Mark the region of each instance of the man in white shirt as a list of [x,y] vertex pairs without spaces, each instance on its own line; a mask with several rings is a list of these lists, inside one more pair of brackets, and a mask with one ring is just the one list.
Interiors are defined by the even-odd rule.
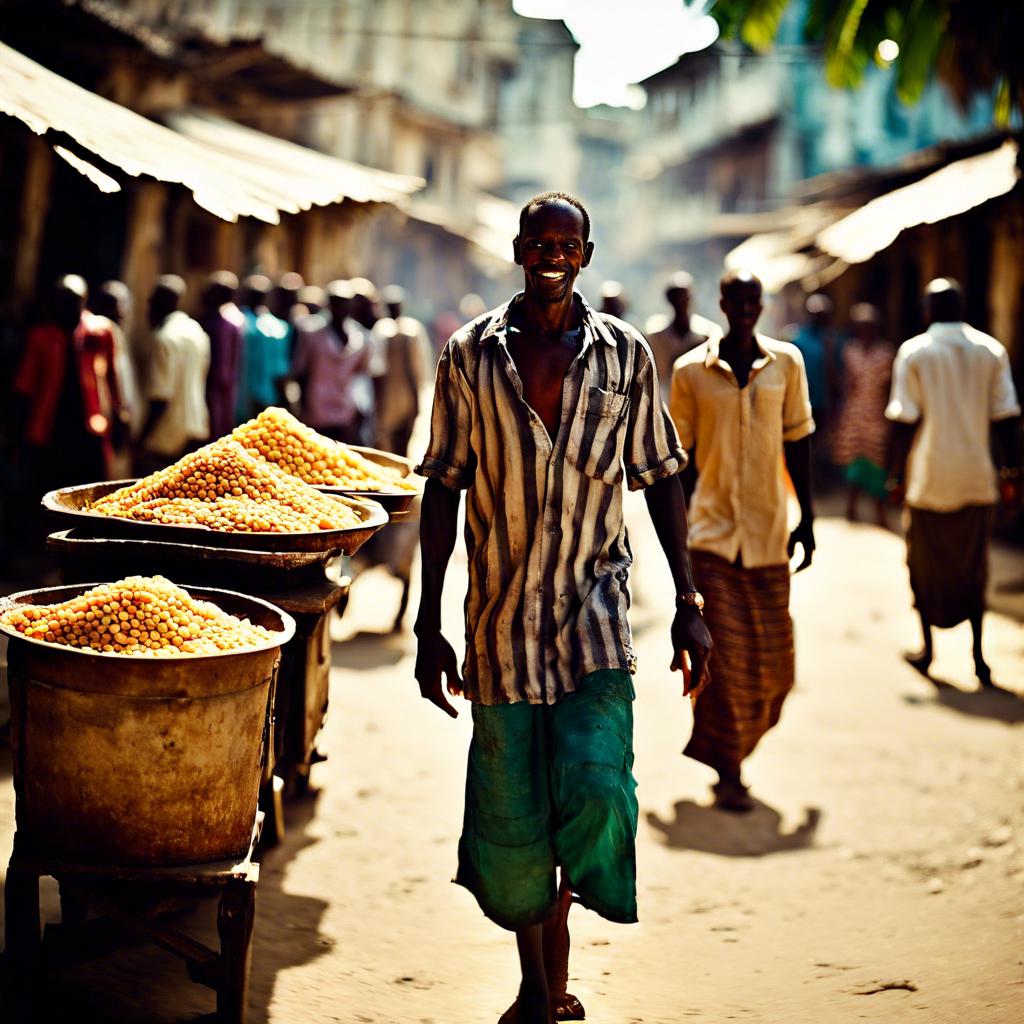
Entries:
[[186,453],[209,439],[209,417],[205,389],[210,360],[210,343],[207,335],[196,321],[179,308],[186,291],[185,281],[175,275],[165,275],[158,280],[149,300],[148,315],[153,334],[148,384],[149,410],[140,438],[142,470],[149,472],[172,463]]
[[910,665],[927,676],[932,658],[932,627],[948,628],[967,620],[972,624],[975,671],[982,686],[991,686],[991,672],[982,654],[982,626],[987,578],[988,542],[999,492],[992,456],[993,435],[996,443],[1003,502],[1012,509],[1020,506],[1020,409],[1005,348],[996,340],[963,322],[963,295],[958,283],[950,279],[935,279],[925,291],[926,332],[903,343],[894,362],[891,399],[885,415],[895,423],[889,485],[897,495],[904,490],[908,513],[907,544],[911,586],[922,626],[923,649],[906,657]]
[[681,271],[672,276],[665,289],[665,297],[672,309],[672,319],[660,313],[650,317],[646,323],[644,333],[655,356],[657,372],[664,400],[668,403],[673,366],[680,357],[711,338],[722,336],[721,328],[710,320],[691,312],[693,280],[689,273]]
[[431,383],[431,375],[435,361],[425,327],[417,319],[403,314],[404,291],[396,285],[383,290],[382,297],[388,315],[374,323],[371,336],[373,351],[371,370],[375,388],[376,420],[376,440],[380,448],[404,456],[420,409],[421,397]]

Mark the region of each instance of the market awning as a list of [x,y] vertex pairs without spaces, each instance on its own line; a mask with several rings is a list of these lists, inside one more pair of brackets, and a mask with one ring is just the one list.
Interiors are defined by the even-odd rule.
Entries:
[[327,205],[349,199],[360,202],[381,202],[402,205],[410,194],[424,187],[423,179],[374,169],[337,158],[238,124],[222,117],[195,111],[170,113],[165,119],[168,125],[183,136],[200,144],[205,151],[211,148],[245,162],[261,179],[279,180],[301,198],[302,209],[313,205]]
[[876,198],[818,233],[816,243],[820,250],[847,263],[864,262],[891,245],[902,231],[923,224],[935,223],[963,213],[1012,190],[1018,182],[1017,159],[1019,146],[1009,139],[997,149],[954,162],[915,182]]
[[[349,199],[361,202],[402,203],[407,195],[423,185],[419,179],[390,174],[342,161],[228,122],[188,114],[192,125],[205,141],[157,123],[74,84],[0,42],[0,111],[19,119],[40,136],[52,131],[69,136],[84,150],[132,176],[147,175],[165,182],[180,183],[191,191],[197,204],[224,220],[234,221],[243,215],[278,224],[281,213],[297,213],[314,205],[327,205]],[[109,182],[115,180],[76,154],[75,167],[95,182],[99,176]]]
[[826,225],[832,223],[845,212],[826,203],[805,207],[795,207],[775,212],[776,223],[783,225],[778,230],[766,231],[753,235],[730,251],[725,258],[725,268],[731,270],[744,269],[758,275],[768,293],[776,293],[787,284],[825,273],[837,262],[833,257],[822,254],[814,249],[815,236]]

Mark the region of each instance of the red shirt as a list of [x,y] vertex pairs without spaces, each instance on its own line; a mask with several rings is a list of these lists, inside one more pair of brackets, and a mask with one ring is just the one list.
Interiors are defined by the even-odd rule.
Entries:
[[51,440],[57,411],[64,385],[65,370],[69,363],[67,345],[74,344],[74,364],[77,368],[83,414],[82,430],[103,439],[109,450],[114,416],[120,411],[121,401],[114,357],[114,337],[104,321],[85,311],[72,336],[56,324],[41,324],[29,330],[25,351],[14,382],[14,389],[31,399],[25,433],[27,442],[45,446]]

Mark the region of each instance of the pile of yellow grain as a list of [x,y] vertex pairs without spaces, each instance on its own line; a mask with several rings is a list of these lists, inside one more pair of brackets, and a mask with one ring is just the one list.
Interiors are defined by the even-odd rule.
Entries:
[[171,466],[94,501],[89,510],[105,515],[170,525],[205,527],[223,532],[308,532],[355,527],[361,522],[356,510],[342,500],[323,495],[301,481],[258,458],[228,437],[187,455]]
[[209,655],[261,645],[274,636],[272,631],[226,613],[212,603],[197,600],[162,576],[149,577],[131,576],[114,583],[100,585],[79,596],[55,605],[16,606],[2,613],[0,620],[26,637],[55,644],[110,653],[157,657],[178,654]]
[[321,435],[283,409],[271,406],[255,418],[237,427],[230,436],[253,454],[311,485],[339,487],[347,490],[372,492],[386,490],[416,491],[416,486],[403,478],[399,471],[370,461],[346,445]]

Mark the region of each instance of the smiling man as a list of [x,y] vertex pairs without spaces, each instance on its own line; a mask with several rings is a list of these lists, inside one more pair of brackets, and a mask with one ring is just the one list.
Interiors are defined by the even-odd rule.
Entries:
[[[589,216],[580,201],[563,193],[544,193],[524,206],[513,253],[524,274],[524,292],[455,333],[439,358],[429,449],[419,471],[428,478],[421,511],[422,601],[415,629],[419,644],[415,674],[423,696],[453,717],[458,714],[443,690],[472,702],[473,730],[457,881],[472,891],[487,917],[516,933],[522,971],[520,994],[501,1022],[527,1024],[583,1018],[583,1007],[566,990],[568,956],[567,915],[572,898],[612,921],[636,922],[635,871],[636,785],[632,775],[632,674],[637,670],[627,621],[629,553],[622,513],[622,487],[645,488],[650,513],[671,568],[678,597],[671,633],[672,665],[684,671],[684,693],[703,688],[710,645],[686,552],[686,514],[678,472],[687,461],[660,397],[653,359],[644,339],[624,322],[596,312],[574,291],[574,281],[592,257]],[[461,678],[455,653],[440,630],[441,595],[463,489],[467,490],[466,537],[469,565],[465,659]]]

